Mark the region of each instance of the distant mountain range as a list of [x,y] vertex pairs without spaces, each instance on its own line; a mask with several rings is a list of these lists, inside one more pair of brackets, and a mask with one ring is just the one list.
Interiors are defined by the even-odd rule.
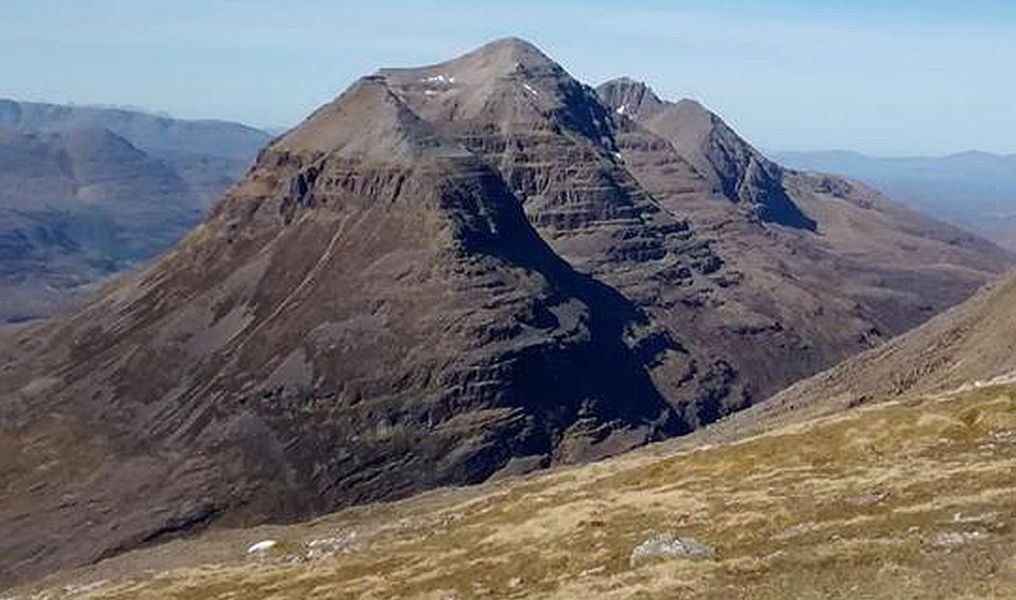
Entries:
[[1010,249],[1016,249],[1016,155],[999,155],[980,152],[968,152],[941,157],[879,158],[846,151],[804,152],[769,152],[771,157],[791,168],[839,174],[863,181],[918,210],[978,233]]
[[0,126],[25,133],[42,132],[59,132],[76,129],[107,129],[125,139],[138,148],[158,158],[176,158],[182,156],[211,156],[247,160],[268,141],[268,133],[239,123],[219,120],[184,120],[142,111],[102,107],[51,104],[0,99]]
[[31,319],[78,304],[103,279],[163,252],[197,224],[215,199],[243,175],[258,149],[270,139],[268,134],[239,124],[219,121],[186,121],[127,110],[31,103],[0,99],[0,321]]
[[[188,235],[158,260],[108,286],[92,303],[70,315],[0,331],[0,557],[0,584],[94,561],[211,525],[299,519],[346,506],[599,458],[703,427],[745,409],[792,383],[900,333],[963,300],[1012,264],[1013,255],[975,235],[908,210],[861,183],[831,175],[794,172],[765,157],[707,108],[695,102],[664,100],[641,82],[621,78],[592,89],[523,39],[496,41],[444,63],[379,71],[362,79],[258,152],[255,164]],[[159,170],[137,154],[148,134],[136,133],[133,152],[103,133],[88,145],[135,167],[148,188],[174,190],[188,177]],[[149,116],[119,133],[151,130]],[[192,146],[224,152],[202,136]]]

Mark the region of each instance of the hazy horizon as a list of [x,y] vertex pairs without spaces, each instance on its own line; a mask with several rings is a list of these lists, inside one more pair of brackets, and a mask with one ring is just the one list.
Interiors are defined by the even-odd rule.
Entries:
[[[143,106],[125,104],[99,103],[55,102],[47,99],[33,98],[23,98],[11,96],[0,96],[0,100],[12,100],[17,102],[51,104],[56,104],[73,107],[120,110],[149,114],[153,116],[187,120],[203,120],[232,122],[251,127],[274,135],[283,133],[299,123],[269,127],[264,127],[228,118],[215,116],[199,117],[188,117]],[[940,154],[878,154],[863,152],[848,148],[822,148],[807,150],[802,150],[795,148],[772,148],[758,147],[757,149],[767,155],[815,154],[815,155],[844,153],[872,159],[942,159],[971,154],[982,154],[1004,158],[1016,158],[1016,153],[1003,153],[991,152],[973,148]]]
[[138,107],[183,118],[230,119],[270,130],[291,126],[360,77],[384,66],[418,65],[450,58],[495,38],[514,35],[530,40],[589,85],[623,74],[649,82],[662,97],[694,97],[718,113],[758,147],[783,151],[848,150],[874,156],[942,156],[974,150],[1006,155],[1016,153],[1016,85],[1003,75],[1016,71],[1016,6],[994,0],[825,3],[820,8],[801,0],[724,0],[708,4],[643,0],[623,4],[567,0],[553,4],[522,1],[507,7],[496,3],[443,0],[422,6],[401,2],[371,5],[321,1],[231,0],[159,2],[43,0],[26,5],[0,7],[0,53],[19,57],[0,76],[0,96],[29,101]]

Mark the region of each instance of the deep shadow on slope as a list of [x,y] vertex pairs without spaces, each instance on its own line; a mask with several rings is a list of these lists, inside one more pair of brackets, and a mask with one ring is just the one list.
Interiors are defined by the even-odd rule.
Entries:
[[[382,117],[393,119],[394,147],[412,146],[410,166],[364,161],[339,153],[306,156],[282,150],[263,153],[249,186],[269,181],[268,190],[247,196],[242,188],[220,205],[208,222],[162,262],[116,288],[76,317],[29,331],[19,342],[34,358],[6,370],[0,381],[14,483],[20,490],[1,511],[5,581],[37,576],[59,567],[90,562],[218,523],[233,525],[300,519],[349,504],[398,498],[435,486],[480,482],[518,458],[530,459],[513,471],[604,456],[688,430],[650,382],[640,357],[624,341],[626,331],[645,322],[644,314],[616,291],[572,270],[538,237],[500,176],[475,159],[439,145],[393,99],[383,96]],[[313,333],[343,311],[369,315],[379,301],[432,288],[398,335],[435,348],[422,357],[361,338],[351,352],[331,354],[333,345],[313,342]],[[470,304],[460,317],[488,337],[460,338],[461,331],[428,331],[419,324],[461,308],[448,295],[471,302],[499,291],[490,318]],[[417,281],[384,280],[394,287],[375,297],[365,274],[393,250],[419,272]],[[210,350],[188,340],[229,323],[232,313],[253,318]],[[79,448],[42,487],[36,486],[38,459],[24,452],[57,455]],[[301,352],[312,371],[291,381],[274,381],[281,359]],[[341,376],[368,348],[386,353],[355,367],[375,377],[347,395],[351,379]],[[383,236],[343,229],[339,215],[369,220]],[[256,281],[236,282],[263,259],[270,262]],[[506,294],[519,274],[542,281]],[[355,245],[338,256],[331,249],[344,240]],[[520,323],[492,330],[486,319],[502,324]],[[428,219],[442,224],[432,231],[425,224]]]

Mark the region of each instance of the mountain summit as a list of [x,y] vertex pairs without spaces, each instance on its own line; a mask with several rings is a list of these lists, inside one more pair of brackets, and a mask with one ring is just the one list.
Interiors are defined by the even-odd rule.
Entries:
[[[203,224],[161,260],[116,284],[80,313],[6,334],[0,343],[0,455],[9,490],[0,500],[2,578],[14,580],[85,562],[213,524],[245,524],[307,517],[340,507],[606,456],[711,423],[959,301],[1008,265],[1009,256],[986,242],[902,210],[870,190],[838,178],[792,173],[768,161],[705,110],[616,85],[597,94],[530,44],[508,38],[444,63],[409,69],[385,69],[363,79],[262,150],[245,180],[226,194]],[[640,97],[639,110],[619,110]]]
[[625,76],[605,82],[597,90],[601,98],[606,105],[613,108],[617,115],[624,115],[634,119],[651,116],[663,109],[666,105],[645,82],[639,81]]
[[598,89],[601,99],[618,114],[633,119],[650,131],[665,139],[711,183],[717,191],[761,220],[813,231],[818,227],[816,221],[805,214],[788,194],[783,182],[784,172],[780,167],[766,158],[740,137],[720,118],[696,101],[685,99],[675,103],[660,100],[646,84],[622,77],[602,84]]

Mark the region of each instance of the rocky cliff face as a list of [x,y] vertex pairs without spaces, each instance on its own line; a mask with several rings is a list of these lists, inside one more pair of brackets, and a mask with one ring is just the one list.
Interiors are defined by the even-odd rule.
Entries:
[[[807,222],[775,220],[764,160],[740,139],[695,129],[693,139],[726,146],[723,165],[710,170],[710,152],[690,152],[679,125],[667,136],[626,115],[526,42],[509,38],[440,65],[383,71],[362,80],[262,151],[252,171],[175,250],[139,274],[123,280],[78,315],[9,333],[0,342],[0,461],[7,484],[0,505],[5,578],[12,579],[91,560],[203,526],[293,519],[348,505],[611,454],[710,423],[961,298],[1006,265],[1008,256],[985,243],[934,226],[846,183],[779,171],[779,190]],[[724,176],[738,180],[733,198],[724,190]]]
[[620,116],[632,119],[667,141],[707,179],[715,191],[740,206],[745,213],[762,221],[814,231],[818,224],[803,211],[786,192],[783,181],[785,173],[781,167],[766,158],[742,139],[716,115],[695,101],[686,99],[674,103],[661,100],[646,84],[627,78],[620,78],[602,84],[598,89],[601,99]]

